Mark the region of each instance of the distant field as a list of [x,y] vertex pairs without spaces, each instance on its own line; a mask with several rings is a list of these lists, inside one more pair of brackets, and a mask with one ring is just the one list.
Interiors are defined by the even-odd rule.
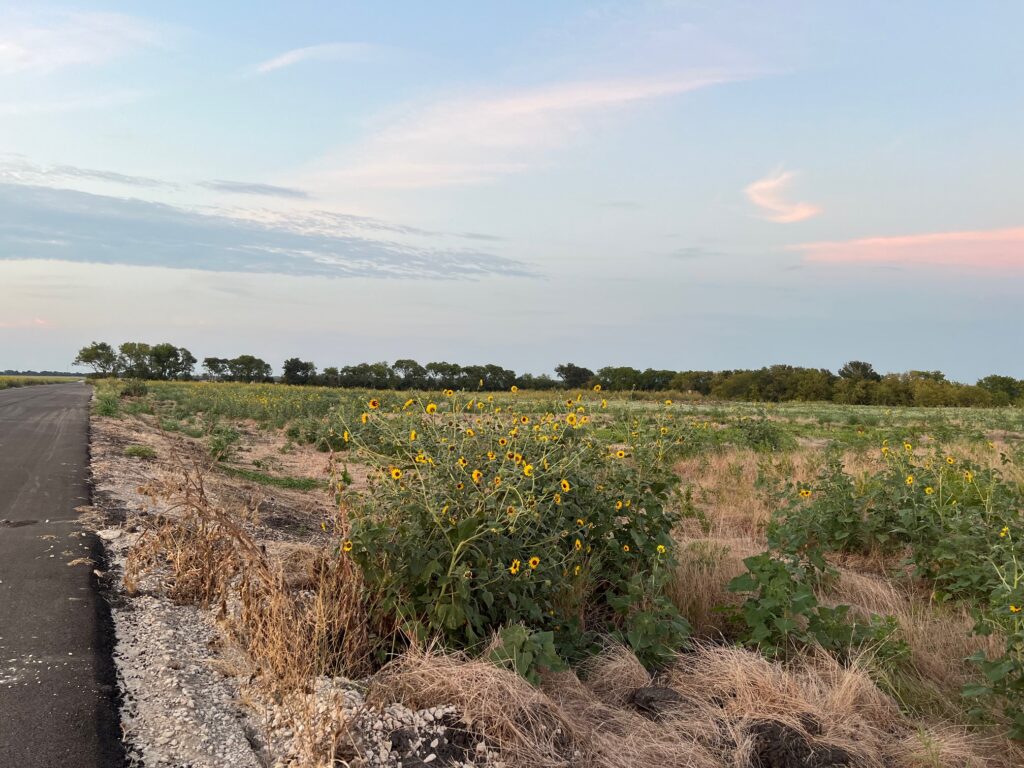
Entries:
[[[273,497],[279,505],[267,519],[291,519],[289,530],[320,562],[315,590],[337,608],[349,645],[331,649],[317,622],[294,646],[323,648],[322,655],[280,656],[253,642],[246,649],[256,660],[315,677],[327,669],[370,678],[395,656],[406,666],[390,672],[411,702],[459,703],[472,721],[489,722],[486,739],[507,725],[475,696],[460,696],[480,678],[480,659],[516,670],[520,676],[486,678],[507,698],[556,711],[586,749],[601,749],[593,716],[639,735],[621,748],[652,751],[649,764],[673,764],[679,729],[703,732],[724,722],[741,732],[769,719],[791,724],[819,716],[798,738],[843,748],[851,765],[1024,765],[1024,632],[1024,410],[1017,408],[898,408],[810,403],[716,404],[599,392],[376,392],[264,384],[97,381],[96,413],[127,429],[125,456],[170,467],[207,466],[218,498]],[[194,562],[180,544],[212,529],[233,532],[214,547],[235,547],[233,558],[260,551],[229,523],[250,513],[202,506],[196,519],[164,532],[166,562]],[[622,686],[646,686],[646,669],[656,671],[694,706],[658,727],[635,717]],[[548,749],[543,732],[515,721],[515,748],[536,757]],[[301,597],[269,585],[265,604],[293,605],[278,631],[294,633]],[[563,666],[581,671],[571,697],[556,687],[529,688]],[[198,601],[230,605],[233,586],[219,583]],[[728,739],[707,747],[722,764],[733,765],[735,747]],[[423,657],[413,637],[466,657]],[[238,615],[246,637],[271,616]],[[329,511],[311,517],[314,499]]]
[[77,376],[61,377],[39,376],[8,376],[0,375],[0,390],[11,388],[35,385],[60,383],[80,380],[83,377]]

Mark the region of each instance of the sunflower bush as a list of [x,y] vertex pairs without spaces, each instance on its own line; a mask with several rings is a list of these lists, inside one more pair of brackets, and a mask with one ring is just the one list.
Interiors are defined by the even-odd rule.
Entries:
[[[1003,654],[991,659],[980,652],[971,658],[984,676],[984,682],[965,686],[964,695],[978,700],[993,699],[1003,707],[1015,738],[1024,738],[1024,550],[1024,489],[994,468],[982,467],[940,451],[921,457],[909,439],[885,439],[880,447],[884,468],[870,476],[849,477],[838,454],[831,454],[817,478],[810,484],[790,484],[776,496],[783,500],[768,530],[769,551],[746,561],[748,572],[733,580],[733,590],[752,593],[742,607],[752,641],[776,652],[784,641],[810,636],[825,647],[848,632],[839,625],[819,622],[812,585],[831,571],[826,555],[837,552],[901,554],[915,576],[930,586],[934,599],[963,601],[973,612],[977,634],[997,634],[1005,640]],[[871,627],[885,633],[886,624],[873,618]],[[1003,465],[1016,461],[1014,456],[1002,454]],[[860,634],[856,627],[848,638],[855,641]]]
[[[358,418],[341,429],[359,458],[376,468],[369,490],[352,499],[351,529],[341,549],[360,565],[368,582],[411,637],[441,638],[448,647],[480,651],[499,632],[508,658],[519,658],[520,673],[531,674],[535,665],[552,666],[587,655],[609,634],[629,644],[644,661],[655,664],[680,646],[689,629],[663,591],[674,567],[672,529],[678,516],[670,502],[677,481],[664,459],[666,446],[646,440],[628,443],[629,434],[648,432],[643,424],[627,423],[621,433],[628,441],[611,444],[595,437],[595,420],[580,399],[569,400],[560,411],[540,411],[526,400],[461,399],[449,390],[435,399],[417,398],[387,403],[372,398]],[[596,420],[618,434],[613,417],[603,412]]]

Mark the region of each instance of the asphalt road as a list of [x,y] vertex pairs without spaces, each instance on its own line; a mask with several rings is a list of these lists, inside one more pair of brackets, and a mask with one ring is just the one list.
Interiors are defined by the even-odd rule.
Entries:
[[102,549],[94,536],[79,537],[75,507],[88,503],[88,405],[91,389],[82,383],[32,386],[0,391],[0,768],[68,768],[117,767],[125,764],[117,713],[115,672],[110,653],[113,635],[108,606],[99,594],[92,566],[67,564],[76,558],[89,557],[98,562]]

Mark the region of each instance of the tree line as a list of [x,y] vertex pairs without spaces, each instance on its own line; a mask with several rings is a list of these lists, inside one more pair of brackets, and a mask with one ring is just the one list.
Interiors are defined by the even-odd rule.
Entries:
[[555,376],[523,374],[493,364],[464,366],[444,361],[422,364],[412,359],[319,368],[312,362],[293,357],[282,362],[282,376],[275,378],[270,364],[250,354],[232,358],[206,357],[201,362],[202,373],[195,375],[198,360],[187,349],[169,344],[122,343],[117,349],[104,342],[94,342],[80,350],[73,365],[91,367],[96,375],[134,378],[255,382],[280,381],[287,384],[369,389],[501,391],[514,387],[536,390],[592,388],[598,386],[607,391],[675,392],[692,393],[718,400],[765,402],[809,401],[900,406],[983,406],[1024,405],[1024,380],[991,374],[970,385],[949,380],[941,371],[913,371],[882,375],[865,361],[849,361],[834,374],[831,370],[778,365],[758,369],[681,371],[609,366],[594,370],[568,362],[554,367]]

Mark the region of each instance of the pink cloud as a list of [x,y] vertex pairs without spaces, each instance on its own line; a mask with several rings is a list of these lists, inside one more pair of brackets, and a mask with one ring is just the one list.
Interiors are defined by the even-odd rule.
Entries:
[[52,323],[45,319],[38,317],[8,321],[0,320],[0,328],[6,329],[25,328],[48,328],[52,327]]
[[906,236],[868,238],[844,241],[823,241],[792,246],[791,250],[804,252],[806,261],[825,263],[879,263],[930,266],[976,267],[994,269],[1013,269],[1024,268],[1024,228],[918,234]]
[[744,190],[746,195],[751,202],[766,212],[764,218],[777,223],[794,223],[813,217],[821,212],[821,207],[805,202],[791,202],[785,199],[788,187],[797,174],[792,171],[779,172],[751,183]]

